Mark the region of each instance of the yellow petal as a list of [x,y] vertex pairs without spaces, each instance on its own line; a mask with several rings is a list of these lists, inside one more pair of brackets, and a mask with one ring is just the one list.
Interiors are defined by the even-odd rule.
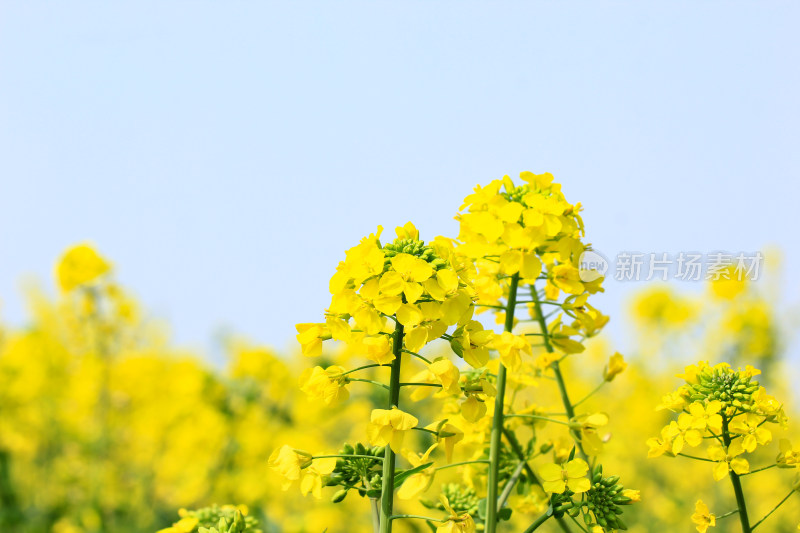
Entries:
[[414,258],[415,260],[412,265],[409,278],[411,281],[420,282],[425,281],[433,275],[433,269],[430,264],[426,261],[418,258]]
[[749,472],[750,470],[749,462],[743,458],[738,457],[733,459],[732,458],[730,465],[732,470],[736,473],[740,475],[744,474]]
[[403,304],[397,311],[396,315],[399,322],[406,327],[413,327],[419,325],[423,319],[423,315],[420,309],[416,305],[410,304]]
[[591,482],[587,477],[583,477],[575,479],[570,478],[568,483],[569,489],[576,493],[580,493],[588,491],[591,487]]
[[415,303],[422,295],[424,291],[423,287],[420,283],[412,282],[407,282],[403,291],[408,303]]
[[374,299],[373,304],[377,310],[389,316],[394,315],[402,304],[402,298],[398,295],[393,296],[384,294]]
[[558,494],[563,493],[566,487],[566,483],[562,480],[557,480],[555,481],[543,481],[542,487],[545,492]]
[[436,274],[436,279],[439,285],[445,292],[449,293],[458,289],[459,279],[458,281],[458,276],[455,271],[448,269],[441,269]]
[[403,290],[405,286],[405,281],[399,273],[394,271],[387,271],[380,278],[379,288],[381,293],[392,296],[398,296]]
[[337,458],[324,458],[320,459],[315,459],[313,463],[314,469],[319,473],[323,475],[327,475],[334,471],[336,466]]
[[570,461],[565,465],[565,469],[569,478],[575,478],[585,476],[589,468],[587,463],[582,459],[578,458]]
[[535,253],[527,253],[523,255],[520,271],[520,275],[525,279],[534,279],[538,277],[542,270],[542,263],[536,255]]
[[487,409],[485,403],[478,400],[472,395],[461,404],[462,415],[468,422],[476,422],[485,416]]
[[719,481],[727,476],[729,470],[727,462],[718,462],[713,468],[713,477],[715,481]]
[[[543,481],[547,481],[551,482],[559,480],[562,480],[562,468],[558,465],[550,463],[542,465],[538,468],[538,472]],[[562,490],[558,492],[563,492],[563,488]]]
[[433,477],[424,472],[412,475],[405,481],[398,491],[397,494],[400,499],[406,500],[417,499],[421,494],[427,490],[433,480]]

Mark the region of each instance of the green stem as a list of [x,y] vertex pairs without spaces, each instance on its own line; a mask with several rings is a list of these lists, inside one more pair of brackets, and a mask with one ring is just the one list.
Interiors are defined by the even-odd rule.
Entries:
[[[739,475],[731,469],[729,474],[736,499],[739,512],[740,521],[742,526],[742,533],[751,533],[752,531],[749,520],[744,495]],[[726,448],[730,446],[731,441],[731,437],[728,430],[728,421],[727,417],[723,415],[722,437]]]
[[605,380],[604,380],[600,384],[583,398],[577,402],[573,404],[573,408],[575,408],[586,401],[587,400],[597,392],[607,383],[609,383]]
[[[390,533],[392,529],[392,519],[394,492],[395,462],[395,454],[391,447],[386,446],[383,464],[380,517],[380,533]],[[398,407],[399,402],[401,361],[404,336],[403,325],[397,322],[394,334],[393,345],[394,360],[392,360],[389,389],[389,408]]]
[[683,457],[689,458],[695,460],[707,462],[716,462],[714,460],[686,454],[682,453],[678,453],[677,455]]
[[[571,421],[575,418],[575,414],[573,406],[570,401],[568,393],[566,388],[566,384],[560,369],[558,361],[554,361],[551,366],[554,372],[559,388],[563,404],[568,417]],[[589,462],[588,456],[584,450],[581,441],[581,437],[579,431],[575,430],[571,430],[572,435],[577,447],[578,451],[585,461]]]
[[519,479],[525,465],[525,461],[520,461],[514,471],[511,477],[504,488],[501,494],[497,503],[498,509],[502,509],[505,505],[507,501],[511,494],[511,492]]
[[569,426],[572,425],[568,422],[558,420],[542,416],[526,414],[509,414],[504,416],[507,418],[527,418],[545,421]]
[[389,390],[388,386],[379,382],[373,380],[357,378],[349,378],[348,376],[347,380],[350,382],[362,382],[371,384],[385,389]]
[[316,455],[312,457],[312,460],[327,458],[358,458],[369,459],[377,461],[380,461],[384,458],[378,457],[365,455],[351,454],[332,454],[330,455]]
[[549,519],[551,515],[546,512],[542,515],[533,523],[526,529],[524,533],[531,533],[537,529]]
[[431,361],[423,356],[415,352],[405,349],[403,349],[402,352],[413,356],[423,361],[428,364],[431,364]]
[[377,364],[367,364],[369,365],[364,365],[347,371],[341,374],[343,376],[359,371],[365,369],[378,367],[389,366],[391,365]]
[[576,518],[570,515],[568,515],[571,519],[580,530],[581,531],[585,533],[588,533],[588,531],[584,526],[580,524]]
[[377,498],[370,498],[371,515],[372,517],[373,533],[380,533],[380,512]]
[[773,464],[768,466],[767,466],[756,469],[740,475],[740,477],[743,476],[751,475],[759,472],[773,468],[777,466],[777,464]]
[[754,525],[752,526],[751,530],[755,530],[757,526],[763,522],[772,514],[784,503],[788,500],[791,495],[795,492],[793,488],[779,503],[762,518]]
[[[504,424],[504,400],[506,384],[506,367],[501,363],[499,368],[496,386],[497,391],[495,402],[490,439],[489,463],[487,485],[487,509],[484,533],[495,533],[497,526],[497,510],[499,475],[499,464],[501,440]],[[504,330],[511,333],[514,323],[514,316],[519,280],[519,273],[515,273],[510,279],[509,290],[506,306],[506,312]]]
[[401,518],[408,519],[420,519],[428,521],[438,522],[442,522],[443,520],[439,518],[428,517],[420,515],[406,514],[396,515],[390,516],[390,520],[401,519]]
[[[558,361],[554,361],[551,366],[555,376],[567,417],[571,420],[575,418],[575,412],[566,388],[566,384],[560,369]],[[551,343],[548,328],[542,310],[540,299],[534,285],[531,291],[534,304],[535,312],[543,337],[545,348],[549,354],[555,352]],[[576,445],[578,451],[583,459],[588,463],[589,459],[582,446],[580,434],[577,430],[570,430]]]
[[[503,427],[503,433],[511,448],[523,464],[527,475],[530,480],[541,487],[541,482],[528,463],[527,458],[524,451],[516,438],[515,434],[510,429]],[[564,533],[572,533],[565,519],[563,517],[555,519]]]
[[454,463],[435,468],[435,471],[443,470],[455,467],[468,465],[473,464],[487,464],[490,462],[487,460],[475,460],[471,461],[466,461]]

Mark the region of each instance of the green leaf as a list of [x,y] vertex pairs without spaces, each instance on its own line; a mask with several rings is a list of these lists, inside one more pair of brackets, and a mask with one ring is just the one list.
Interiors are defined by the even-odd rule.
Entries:
[[478,505],[478,513],[479,517],[483,520],[485,520],[487,512],[487,502],[486,498],[483,498],[479,500]]
[[406,479],[412,475],[422,471],[431,466],[434,462],[429,462],[410,469],[401,471],[401,472],[395,475],[394,482],[394,487],[395,489],[399,488]]
[[512,513],[512,509],[507,507],[506,507],[499,510],[497,516],[498,516],[498,520],[510,520]]
[[[412,475],[421,471],[433,465],[432,461],[411,469],[401,471],[395,475],[394,482],[394,490],[398,489],[406,479]],[[371,489],[366,492],[367,497],[372,498],[380,498],[382,490],[380,489]]]

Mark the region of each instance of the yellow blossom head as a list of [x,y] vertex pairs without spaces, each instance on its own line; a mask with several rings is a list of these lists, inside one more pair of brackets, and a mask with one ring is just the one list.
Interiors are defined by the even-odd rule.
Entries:
[[77,287],[94,281],[111,270],[111,265],[103,258],[97,252],[90,244],[79,244],[68,249],[61,257],[56,267],[56,275],[60,288],[65,292],[71,291]]

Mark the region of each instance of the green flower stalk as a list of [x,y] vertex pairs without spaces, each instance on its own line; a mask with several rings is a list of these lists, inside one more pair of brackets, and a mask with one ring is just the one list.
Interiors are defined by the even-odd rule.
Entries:
[[[392,529],[392,522],[391,517],[393,512],[395,469],[395,453],[391,447],[387,447],[384,455],[382,477],[382,484],[380,502],[380,533],[390,533]],[[392,362],[389,386],[389,409],[399,409],[400,375],[404,334],[404,326],[398,321],[395,329],[393,342],[394,350],[393,354],[395,358]]]
[[[484,530],[488,533],[495,533],[497,525],[497,509],[499,481],[498,476],[500,449],[504,423],[504,403],[507,371],[505,365],[500,365],[497,379],[495,405],[490,436],[490,444],[487,493],[487,510]],[[509,285],[504,328],[507,333],[512,331],[514,324],[514,318],[519,280],[519,274],[515,273],[511,278]]]

